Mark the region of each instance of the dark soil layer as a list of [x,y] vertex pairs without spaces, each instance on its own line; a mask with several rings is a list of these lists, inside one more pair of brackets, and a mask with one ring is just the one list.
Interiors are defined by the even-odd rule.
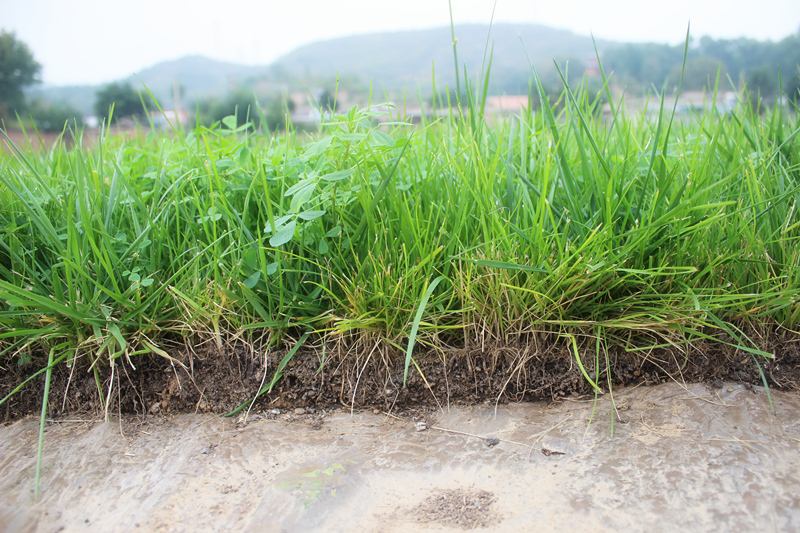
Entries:
[[[469,349],[449,348],[417,356],[418,369],[411,365],[407,387],[403,387],[403,354],[392,348],[342,344],[329,349],[323,365],[320,350],[301,350],[288,364],[272,392],[257,399],[252,408],[326,406],[334,404],[387,409],[415,406],[442,406],[448,404],[473,404],[488,401],[556,400],[571,395],[593,395],[592,387],[583,376],[572,354],[565,349],[563,339],[559,345],[530,339],[513,344],[491,345]],[[245,347],[209,348],[207,343],[203,348],[175,350],[172,354],[180,364],[173,364],[161,357],[137,358],[134,365],[118,363],[113,373],[106,367],[102,372],[102,390],[110,412],[132,414],[183,412],[206,412],[225,413],[253,397],[264,383],[268,384],[284,351],[271,350],[264,368],[264,357]],[[689,348],[643,352],[609,351],[610,376],[613,386],[663,383],[670,380],[716,384],[726,380],[762,386],[762,375],[753,359],[758,359],[769,387],[784,390],[800,390],[800,338],[774,335],[762,347],[776,355],[771,361],[719,344],[696,344]],[[79,361],[73,370],[62,364],[53,371],[48,415],[52,416],[101,411],[105,402],[100,400],[94,375]],[[0,415],[5,421],[40,412],[44,373],[4,404]],[[0,396],[4,396],[39,367],[14,366],[0,368]],[[605,390],[609,389],[605,360],[601,354],[599,376],[596,380],[594,349],[582,349],[584,369]]]

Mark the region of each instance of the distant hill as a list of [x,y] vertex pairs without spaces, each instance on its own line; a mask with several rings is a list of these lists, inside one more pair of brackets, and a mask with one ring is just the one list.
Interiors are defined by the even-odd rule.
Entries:
[[[133,74],[125,79],[138,88],[147,87],[164,105],[169,106],[173,99],[174,87],[180,87],[182,91],[182,100],[189,102],[212,96],[219,96],[253,78],[263,76],[270,68],[266,66],[251,66],[215,60],[202,56],[195,55],[158,63]],[[100,85],[82,85],[78,86],[40,86],[29,91],[32,98],[41,98],[51,101],[61,101],[69,104],[85,114],[92,114],[96,92]]]
[[[454,82],[451,38],[449,26],[432,29],[358,35],[322,41],[303,46],[280,58],[271,65],[250,66],[215,60],[201,56],[189,56],[156,64],[126,78],[137,86],[146,86],[163,102],[171,102],[175,83],[183,88],[183,101],[188,102],[223,94],[231,88],[250,83],[276,82],[299,83],[310,80],[331,80],[337,76],[367,84],[371,82],[376,89],[386,91],[405,89],[415,91],[420,87],[426,92],[430,88],[434,64],[438,85],[443,86]],[[553,58],[572,59],[579,63],[592,58],[594,54],[591,38],[540,25],[496,24],[492,29],[490,42],[493,46],[492,88],[497,92],[518,92],[526,89],[530,73],[528,55],[538,68],[548,71]],[[457,25],[459,63],[475,76],[479,72],[489,31],[488,25]],[[39,86],[30,91],[30,97],[68,103],[86,115],[92,113],[97,86]],[[598,42],[599,47],[607,46],[607,42]]]
[[[182,101],[189,104],[208,97],[219,96],[236,87],[245,86],[263,94],[286,87],[328,87],[338,75],[344,81],[344,88],[352,91],[371,86],[380,97],[382,93],[403,90],[410,95],[429,95],[434,68],[438,89],[455,84],[450,27],[366,34],[320,41],[300,47],[278,59],[271,65],[249,66],[193,56],[158,63],[126,78],[137,86],[146,85],[166,107],[172,106],[174,86],[183,88]],[[476,24],[456,26],[459,69],[466,67],[473,80],[479,74],[488,40],[492,52],[491,93],[519,94],[527,92],[532,63],[547,84],[554,81],[553,60],[568,61],[570,77],[576,78],[595,65],[595,45],[590,37],[541,25],[499,23],[492,27]],[[782,72],[787,95],[795,94],[800,84],[800,31],[776,42],[765,42],[748,39],[716,40],[704,37],[691,47],[686,67],[686,88],[699,89],[709,85],[719,71],[723,80],[729,75],[735,79],[745,79],[763,95],[777,93],[777,71]],[[596,44],[607,70],[614,73],[614,81],[635,89],[643,90],[680,77],[683,45],[643,43],[631,44],[599,40]],[[31,97],[66,102],[86,114],[91,114],[98,86],[40,86],[29,92]]]
[[222,94],[255,76],[262,75],[269,69],[265,66],[250,66],[216,60],[197,55],[193,55],[170,61],[161,62],[134,74],[129,79],[136,85],[145,85],[156,94],[171,95],[175,83],[182,86],[187,98],[193,99],[206,96]]
[[[434,65],[438,85],[452,84],[454,80],[454,67],[450,27],[438,27],[433,29],[359,35],[322,41],[303,46],[278,59],[273,65],[273,72],[296,78],[311,76],[332,77],[336,75],[354,75],[383,89],[414,88],[419,84],[425,89],[430,87]],[[493,50],[492,82],[495,91],[525,91],[531,74],[529,60],[541,71],[550,72],[554,58],[578,63],[579,73],[582,65],[594,58],[594,46],[590,37],[578,35],[569,31],[533,24],[495,24],[489,37],[489,26],[473,24],[456,26],[458,58],[461,69],[465,64],[471,76],[478,75],[483,59],[488,37]],[[598,40],[598,48],[602,50],[613,43]]]
[[[183,101],[188,102],[223,94],[229,89],[252,82],[273,82],[298,83],[310,80],[332,80],[337,76],[367,84],[372,83],[376,90],[388,91],[406,89],[414,92],[420,87],[426,92],[431,86],[433,66],[439,86],[454,83],[452,48],[449,26],[430,29],[358,35],[322,41],[303,46],[280,58],[271,65],[249,66],[215,60],[201,56],[189,56],[159,63],[126,78],[137,86],[146,86],[163,102],[172,102],[173,86],[177,84],[183,88]],[[526,90],[530,72],[528,57],[543,71],[549,72],[553,58],[568,59],[579,64],[592,58],[594,53],[592,38],[540,25],[524,24],[496,24],[491,31],[490,43],[493,49],[492,88],[497,92],[518,92]],[[475,76],[480,70],[489,33],[488,25],[457,25],[459,64]],[[31,97],[68,103],[85,114],[91,114],[97,86],[39,86],[30,91]],[[602,49],[608,42],[597,42]]]

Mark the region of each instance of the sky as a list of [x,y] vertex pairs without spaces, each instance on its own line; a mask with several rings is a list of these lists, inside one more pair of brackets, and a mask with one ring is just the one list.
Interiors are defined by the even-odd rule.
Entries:
[[[193,54],[248,64],[267,64],[300,45],[318,40],[361,33],[434,27],[449,24],[448,0],[248,0],[146,0],[130,1],[108,0],[0,0],[0,29],[13,31],[28,44],[43,67],[42,80],[49,84],[103,83],[121,78],[160,61]],[[649,0],[558,0],[545,2],[529,0],[496,0],[495,21],[544,24],[606,39],[629,41],[682,42],[689,21],[694,36],[708,35],[718,38],[749,37],[761,39],[779,39],[800,29],[800,0],[675,0],[656,2]],[[488,23],[493,12],[494,0],[452,0],[455,23]]]

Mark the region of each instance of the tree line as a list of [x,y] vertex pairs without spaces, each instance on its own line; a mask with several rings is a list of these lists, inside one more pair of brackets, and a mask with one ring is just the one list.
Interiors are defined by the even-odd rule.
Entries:
[[603,54],[603,66],[608,72],[613,72],[619,82],[641,88],[655,87],[660,88],[665,85],[677,85],[684,70],[683,87],[688,90],[713,89],[719,75],[719,87],[724,90],[745,87],[767,99],[784,95],[796,101],[800,87],[800,31],[775,42],[744,38],[732,39],[715,39],[704,36],[695,42],[691,42],[684,69],[683,59],[684,45],[646,44],[627,44],[611,48]]

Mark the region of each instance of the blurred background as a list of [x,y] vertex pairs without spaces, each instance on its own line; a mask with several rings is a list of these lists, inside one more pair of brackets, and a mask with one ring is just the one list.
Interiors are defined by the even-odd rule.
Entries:
[[[110,121],[117,129],[214,123],[236,112],[238,122],[273,131],[289,127],[314,130],[328,113],[387,101],[409,121],[456,104],[455,67],[475,80],[491,61],[486,110],[488,116],[515,114],[536,106],[531,81],[535,70],[555,100],[563,83],[553,66],[558,63],[571,83],[602,88],[601,68],[608,74],[614,98],[623,98],[629,110],[645,110],[652,96],[681,89],[679,113],[715,105],[723,111],[744,97],[757,99],[759,104],[794,106],[800,92],[800,3],[796,0],[643,2],[622,0],[537,2],[513,0],[406,0],[402,2],[355,0],[321,2],[304,0],[247,2],[242,0],[185,2],[57,0],[0,0],[0,117],[6,130],[61,132],[67,123],[91,129]],[[458,56],[454,61],[451,29],[455,32]],[[684,44],[689,24],[688,56],[684,64]]]

